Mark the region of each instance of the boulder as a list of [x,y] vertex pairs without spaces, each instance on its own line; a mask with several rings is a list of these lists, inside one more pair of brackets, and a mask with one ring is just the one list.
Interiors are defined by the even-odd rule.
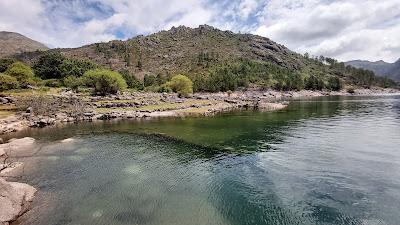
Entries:
[[32,201],[37,190],[33,187],[27,184],[14,182],[8,182],[2,178],[0,178],[0,224],[8,225],[10,223],[16,220],[20,216],[28,210]]

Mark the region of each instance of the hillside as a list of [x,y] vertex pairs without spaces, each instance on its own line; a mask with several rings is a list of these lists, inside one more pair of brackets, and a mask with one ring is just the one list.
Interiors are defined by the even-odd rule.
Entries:
[[272,88],[281,90],[304,89],[302,88],[319,89],[328,88],[332,85],[337,86],[338,82],[361,86],[387,86],[391,81],[376,78],[372,72],[362,70],[346,69],[343,63],[340,63],[333,59],[323,57],[313,58],[299,54],[267,38],[255,35],[235,33],[228,31],[223,31],[207,25],[203,25],[196,28],[189,28],[184,26],[174,27],[167,31],[162,31],[146,36],[138,36],[125,41],[116,40],[105,43],[97,43],[76,48],[60,49],[54,49],[44,52],[34,52],[18,54],[13,56],[33,66],[42,55],[50,53],[59,53],[68,58],[90,61],[105,68],[117,71],[123,71],[141,80],[147,75],[160,76],[166,78],[173,74],[181,73],[190,77],[194,82],[194,90],[199,91],[220,91],[233,90],[239,87],[251,87]]
[[[109,67],[114,70],[118,70],[126,68],[133,72],[140,73],[146,73],[181,72],[183,73],[198,69],[199,56],[203,54],[204,58],[212,64],[238,58],[246,58],[263,61],[268,61],[292,69],[300,68],[305,65],[304,58],[300,55],[288,49],[284,46],[276,43],[264,37],[247,34],[236,34],[230,31],[222,31],[207,25],[203,25],[193,29],[184,26],[174,27],[167,31],[163,31],[146,36],[138,36],[126,41],[111,41],[107,43],[98,43],[71,49],[54,49],[68,57],[89,59],[98,64]],[[18,56],[27,61],[37,58],[38,54],[33,53],[31,54],[25,54]]]
[[4,31],[0,31],[0,58],[7,56],[25,52],[30,52],[38,50],[47,50],[48,48],[43,44],[33,40],[18,33]]
[[397,81],[400,81],[400,59],[393,63],[388,63],[381,60],[379,61],[374,62],[363,60],[356,60],[345,62],[347,63],[344,64],[353,66],[357,68],[362,68],[374,71],[375,74],[381,76],[385,76]]

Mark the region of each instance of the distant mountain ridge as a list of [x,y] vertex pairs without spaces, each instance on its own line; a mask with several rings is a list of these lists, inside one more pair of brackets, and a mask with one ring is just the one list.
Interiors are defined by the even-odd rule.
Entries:
[[359,68],[367,69],[373,71],[376,75],[380,76],[384,76],[392,79],[399,82],[400,80],[400,60],[399,58],[396,62],[392,63],[388,63],[382,60],[374,62],[363,60],[356,60],[345,62],[346,65],[350,65]]
[[49,48],[43,44],[18,33],[5,31],[0,31],[0,58],[17,54],[25,52],[30,52],[38,50],[48,50]]

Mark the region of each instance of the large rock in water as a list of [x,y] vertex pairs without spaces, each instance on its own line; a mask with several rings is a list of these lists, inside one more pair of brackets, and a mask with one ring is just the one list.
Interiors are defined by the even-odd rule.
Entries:
[[33,187],[27,184],[21,183],[12,182],[8,182],[1,178],[0,179],[0,225],[7,225],[13,221],[14,221],[20,216],[28,210],[31,203],[37,190]]

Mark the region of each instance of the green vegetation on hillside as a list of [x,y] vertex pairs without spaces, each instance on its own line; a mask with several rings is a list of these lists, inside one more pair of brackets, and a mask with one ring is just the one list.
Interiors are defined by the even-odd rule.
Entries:
[[[269,89],[284,91],[308,89],[313,90],[328,90],[337,91],[344,88],[397,87],[396,83],[389,79],[376,76],[370,71],[347,66],[331,58],[325,57],[310,57],[309,54],[301,55],[291,51],[285,47],[263,37],[247,34],[237,34],[226,31],[221,31],[212,27],[204,25],[194,29],[181,26],[167,31],[163,31],[147,36],[139,36],[126,41],[113,41],[106,43],[99,43],[75,49],[59,49],[42,52],[28,53],[21,54],[14,59],[0,59],[0,71],[17,79],[19,87],[25,88],[29,85],[56,87],[64,86],[76,91],[82,88],[89,87],[102,94],[115,93],[125,87],[139,91],[169,92],[174,91],[184,96],[193,91],[217,92],[221,91],[225,92],[248,88]],[[88,84],[88,76],[94,71],[101,72],[104,76],[98,77],[98,88],[94,83]],[[32,66],[33,71],[19,63],[15,64],[17,58]],[[177,74],[183,74],[187,79],[180,76],[177,82],[172,76]],[[177,88],[176,83],[181,84],[190,88]],[[16,67],[19,73],[11,72],[10,67]]]

